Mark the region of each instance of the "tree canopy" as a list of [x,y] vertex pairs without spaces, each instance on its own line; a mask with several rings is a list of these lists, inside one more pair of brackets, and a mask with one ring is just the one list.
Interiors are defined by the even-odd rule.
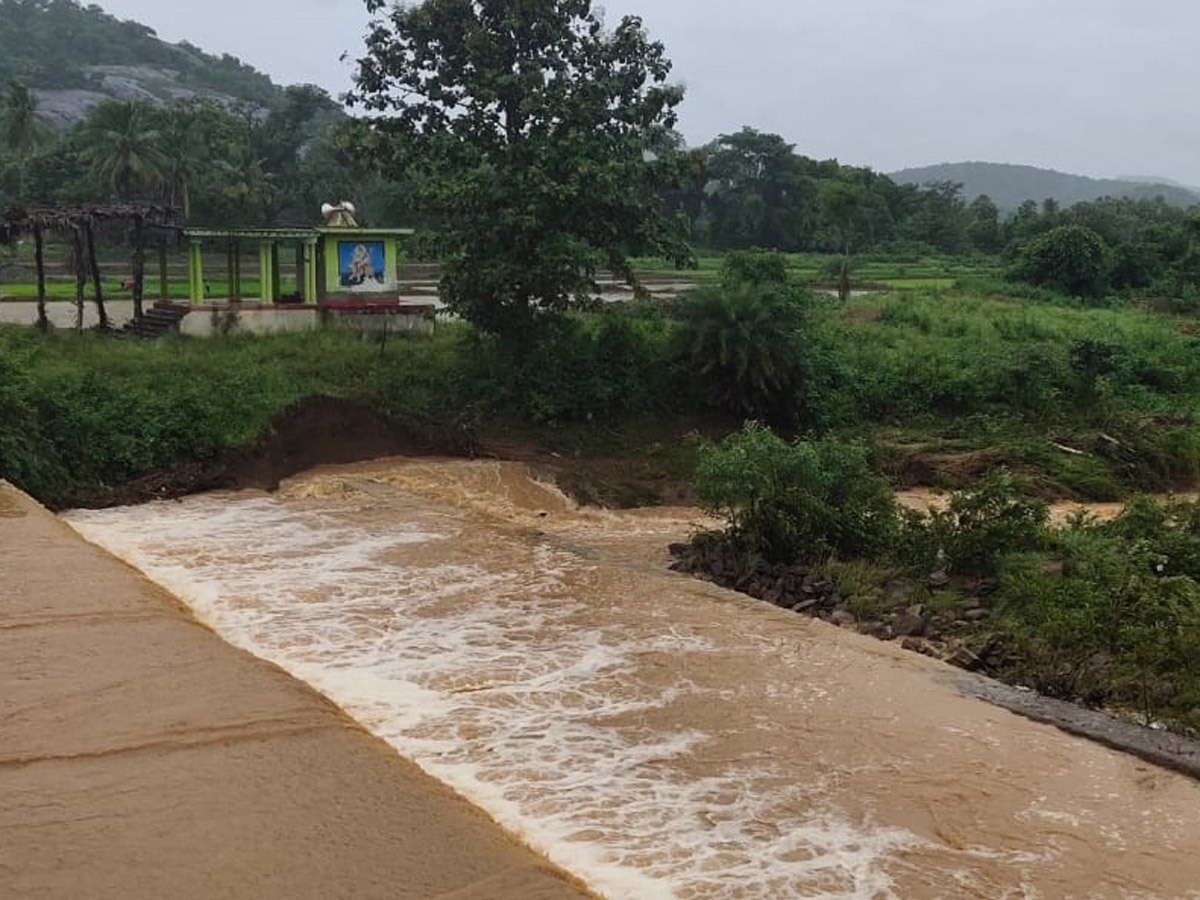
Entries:
[[[688,254],[684,231],[665,214],[659,190],[676,178],[677,157],[655,153],[672,127],[683,90],[669,81],[671,65],[661,44],[650,39],[638,17],[625,17],[610,31],[587,0],[428,0],[416,6],[395,6],[373,21],[351,101],[371,113],[352,145],[357,152],[376,161],[391,180],[417,171],[415,201],[439,223],[444,252],[443,296],[451,308],[486,330],[518,339],[527,334],[540,312],[566,309],[592,295],[598,270],[603,266],[633,279],[626,259],[635,254],[657,254],[684,261]],[[368,9],[379,14],[383,0],[367,0]]]

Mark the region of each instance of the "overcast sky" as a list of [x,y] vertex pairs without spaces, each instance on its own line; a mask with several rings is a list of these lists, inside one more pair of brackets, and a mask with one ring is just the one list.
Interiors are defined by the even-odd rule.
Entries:
[[[695,144],[746,125],[781,134],[807,155],[890,170],[908,166],[967,160],[1025,163],[1095,176],[1156,175],[1200,185],[1200,106],[1194,92],[1200,81],[1200,54],[1193,49],[1200,30],[1200,2],[1179,0],[605,0],[609,22],[634,11],[642,15],[653,35],[665,42],[689,97],[681,108],[683,133]],[[208,51],[232,53],[283,82],[311,81],[339,94],[349,86],[351,68],[337,60],[342,51],[358,54],[368,19],[361,0],[102,0],[99,4],[117,16],[142,21],[170,41],[186,39]]]

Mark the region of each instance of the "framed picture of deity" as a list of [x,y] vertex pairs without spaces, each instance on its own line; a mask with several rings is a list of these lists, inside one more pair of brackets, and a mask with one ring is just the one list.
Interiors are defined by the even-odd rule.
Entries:
[[347,289],[361,289],[370,290],[377,289],[386,283],[386,257],[384,242],[360,241],[344,241],[338,243],[339,278],[341,287]]

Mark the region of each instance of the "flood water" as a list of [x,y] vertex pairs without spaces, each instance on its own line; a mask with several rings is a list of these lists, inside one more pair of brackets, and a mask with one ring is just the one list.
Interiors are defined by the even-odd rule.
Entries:
[[917,655],[666,572],[666,545],[687,536],[698,515],[686,510],[611,512],[577,510],[554,489],[529,480],[518,465],[492,462],[392,460],[316,471],[296,478],[276,493],[217,494],[141,507],[69,514],[71,525],[175,593],[228,641],[277,664],[327,695],[363,725],[605,897],[615,900],[817,898],[832,900],[1007,900],[1200,898],[1200,784],[959,695],[953,670]]

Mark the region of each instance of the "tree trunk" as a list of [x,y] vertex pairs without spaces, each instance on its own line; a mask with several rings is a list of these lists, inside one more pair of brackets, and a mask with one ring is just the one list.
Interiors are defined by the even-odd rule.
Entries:
[[90,222],[86,227],[88,263],[94,288],[94,297],[99,320],[99,329],[108,330],[110,324],[105,307],[101,276],[97,258],[94,229]]
[[34,228],[35,262],[37,278],[37,298],[38,328],[43,331],[47,331],[49,327],[46,305],[46,285],[44,255],[44,237],[41,228]]
[[82,332],[84,320],[84,307],[87,275],[84,260],[85,252],[82,232],[79,227],[75,227],[73,234],[74,265],[76,277],[76,329]]
[[134,222],[133,237],[134,248],[133,267],[133,296],[134,316],[137,321],[144,316],[143,305],[145,267],[145,251],[143,239],[143,223],[141,218],[136,218]]
[[166,246],[161,246],[159,250],[160,299],[164,302],[170,300],[170,286],[169,281],[168,258]]

